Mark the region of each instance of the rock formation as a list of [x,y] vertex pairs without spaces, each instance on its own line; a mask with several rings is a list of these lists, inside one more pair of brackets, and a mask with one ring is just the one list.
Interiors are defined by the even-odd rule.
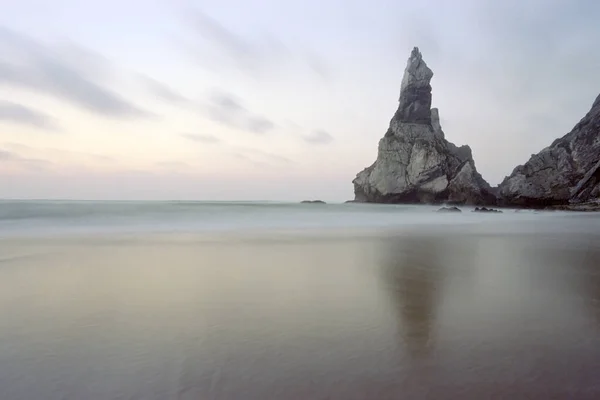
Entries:
[[465,204],[495,204],[496,198],[490,187],[476,170],[471,151],[468,146],[457,147],[446,140],[440,125],[438,109],[431,109],[432,91],[430,83],[433,73],[425,63],[419,50],[415,46],[409,58],[402,81],[398,109],[391,120],[388,131],[379,143],[377,159],[375,163],[357,174],[353,182],[356,201],[363,202],[392,203],[442,203]]
[[457,212],[458,213],[463,212],[460,209],[454,206],[452,207],[443,207],[436,211],[439,213]]
[[600,201],[600,94],[593,104],[591,109],[569,133],[563,137],[554,141],[551,145],[531,157],[527,163],[516,167],[510,176],[506,177],[499,187],[499,193],[504,204],[531,207],[541,207],[574,204]]
[[483,207],[477,207],[471,212],[484,213],[502,213],[504,212],[496,209]]

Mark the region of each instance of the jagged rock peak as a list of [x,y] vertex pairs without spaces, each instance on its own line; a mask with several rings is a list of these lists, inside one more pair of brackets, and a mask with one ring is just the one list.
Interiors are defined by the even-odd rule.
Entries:
[[600,106],[600,95],[598,95],[598,96],[594,102],[592,106],[592,110],[593,109],[597,107]]
[[399,107],[395,117],[399,122],[410,123],[431,124],[431,102],[432,98],[431,93],[432,89],[430,83],[433,76],[433,72],[427,65],[423,59],[419,50],[416,46],[412,51],[407,63],[402,80],[399,101]]
[[398,109],[391,121],[387,132],[379,142],[377,159],[372,165],[359,172],[354,180],[355,201],[362,202],[395,203],[442,203],[490,205],[495,203],[496,197],[492,190],[477,171],[468,146],[458,147],[447,141],[441,127],[438,109],[431,109],[432,89],[430,83],[433,73],[425,63],[419,50],[415,46],[408,60],[402,82]]
[[429,85],[434,73],[427,65],[423,58],[421,53],[417,47],[414,47],[407,62],[401,86],[401,92],[407,87],[411,85],[421,86],[425,86]]

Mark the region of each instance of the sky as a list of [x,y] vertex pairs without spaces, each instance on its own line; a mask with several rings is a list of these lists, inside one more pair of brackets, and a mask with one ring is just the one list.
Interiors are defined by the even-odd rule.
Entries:
[[86,0],[0,0],[0,198],[266,200],[322,199],[330,202],[353,199],[352,178],[376,159],[378,141],[383,136],[396,109],[402,75],[412,48],[417,45],[433,72],[433,106],[438,108],[446,138],[457,145],[470,144],[478,170],[490,184],[496,185],[517,166],[567,132],[585,115],[600,92],[600,2],[593,0],[459,0],[453,1],[349,0]]

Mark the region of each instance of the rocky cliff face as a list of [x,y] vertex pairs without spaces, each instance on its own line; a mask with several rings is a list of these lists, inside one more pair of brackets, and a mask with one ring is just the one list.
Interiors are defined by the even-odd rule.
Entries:
[[508,205],[539,207],[587,202],[600,201],[600,96],[598,96],[587,114],[567,135],[554,141],[551,145],[531,157],[527,163],[516,167],[510,176],[506,177],[499,187],[499,192],[503,202]]
[[379,142],[377,159],[374,164],[358,173],[353,181],[356,201],[386,203],[437,203],[472,204],[494,204],[497,200],[490,187],[476,170],[471,151],[468,146],[457,147],[445,139],[439,120],[438,109],[431,109],[432,89],[430,83],[433,73],[423,60],[418,48],[414,48],[407,63],[402,82],[398,109],[392,119],[387,133]]

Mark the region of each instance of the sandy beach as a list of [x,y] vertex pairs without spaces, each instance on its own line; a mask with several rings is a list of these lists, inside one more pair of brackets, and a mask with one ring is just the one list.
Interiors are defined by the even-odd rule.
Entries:
[[2,238],[0,244],[0,399],[330,399],[465,398],[598,398],[600,394],[600,234],[570,232],[568,226],[585,226],[574,216],[565,221],[558,218],[521,228],[490,229],[490,225],[394,230],[356,230],[337,235],[327,232],[237,234],[86,235]]

